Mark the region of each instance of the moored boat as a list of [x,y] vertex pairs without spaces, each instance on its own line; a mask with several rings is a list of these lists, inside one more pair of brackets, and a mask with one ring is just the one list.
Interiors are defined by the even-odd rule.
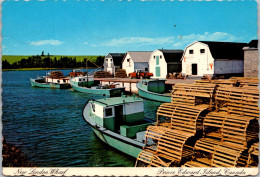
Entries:
[[167,93],[166,90],[165,80],[163,79],[155,79],[153,80],[143,80],[137,84],[138,91],[139,95],[140,96],[144,98],[161,102],[171,102],[171,98],[170,93]]
[[[137,158],[139,154],[145,146],[145,132],[147,127],[155,122],[151,120],[144,117],[144,112],[143,99],[134,97],[127,97],[123,95],[122,97],[107,98],[95,100],[89,100],[85,106],[83,110],[83,117],[86,122],[90,125],[97,137],[105,143],[120,151],[133,157]],[[148,140],[146,143],[149,144],[154,144]]]
[[30,78],[31,85],[34,87],[50,88],[65,89],[69,88],[71,87],[69,83],[69,77],[64,77],[61,71],[52,71],[49,76],[38,76],[36,79]]
[[70,83],[72,87],[75,91],[92,94],[104,95],[107,96],[120,96],[123,91],[124,93],[125,89],[124,87],[120,87],[116,88],[113,84],[101,86],[102,85],[94,85],[94,77],[92,76],[77,76],[79,77],[74,77],[70,79]]

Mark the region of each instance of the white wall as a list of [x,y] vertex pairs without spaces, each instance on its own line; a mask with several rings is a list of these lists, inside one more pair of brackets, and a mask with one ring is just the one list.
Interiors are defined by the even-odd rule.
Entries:
[[125,115],[128,115],[136,113],[142,112],[144,111],[144,107],[143,102],[137,102],[133,103],[127,103],[125,106],[125,112],[124,110]]
[[[127,77],[129,73],[134,72],[134,63],[132,59],[131,59],[129,54],[127,52],[127,55],[126,55],[122,64],[122,69],[125,69],[127,74]],[[126,61],[129,59],[129,62]]]
[[106,59],[105,57],[106,67],[106,71],[112,73],[110,74],[114,74],[114,68],[113,61],[112,57],[107,57]]
[[[151,78],[166,78],[167,72],[167,64],[164,57],[163,53],[159,50],[155,50],[157,51],[154,51],[151,55],[149,62],[149,72],[153,73],[153,77]],[[160,68],[160,77],[157,77],[156,74],[155,68],[159,66]],[[159,65],[156,65],[156,56],[159,56],[159,61]],[[162,57],[161,59],[160,57],[161,55]],[[154,57],[155,55],[155,59]]]
[[101,118],[104,118],[104,107],[101,105],[93,103],[95,104],[95,111],[94,113],[92,109],[92,111],[95,115]]
[[219,60],[215,60],[214,64],[215,66],[215,74],[226,74],[239,73],[243,73],[244,71],[244,61],[242,60],[232,60],[223,59]]
[[[45,81],[48,82],[58,83],[62,84],[62,83],[69,83],[69,80],[67,79],[65,79],[65,82],[64,81],[63,79],[54,79],[47,77],[46,76]],[[58,81],[59,81],[60,82],[58,82]]]
[[[214,73],[214,58],[213,58],[209,49],[208,45],[204,44],[200,42],[194,42],[194,43],[186,47],[184,54],[182,58],[182,73],[186,75],[192,75],[192,64],[197,64],[197,68],[198,76],[209,75],[213,75]],[[205,49],[205,53],[200,53],[200,49]],[[193,50],[193,54],[188,53],[190,52],[188,51]]]

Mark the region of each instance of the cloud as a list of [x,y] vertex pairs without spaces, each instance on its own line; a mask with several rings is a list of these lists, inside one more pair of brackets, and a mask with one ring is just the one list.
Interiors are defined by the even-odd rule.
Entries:
[[51,40],[45,40],[33,41],[29,43],[32,45],[38,46],[45,45],[61,45],[63,42],[64,44],[64,42],[57,40],[49,39]]
[[175,47],[179,47],[183,46],[184,47],[191,43],[195,41],[217,41],[232,42],[241,41],[242,39],[242,37],[234,36],[234,35],[223,32],[219,32],[211,33],[206,32],[203,34],[191,34],[183,36],[178,36],[178,41],[175,41],[177,42],[172,45]]
[[126,37],[122,38],[114,39],[107,41],[102,42],[97,44],[92,44],[90,45],[94,47],[101,46],[107,46],[111,47],[118,46],[139,46],[156,45],[163,44],[165,45],[170,44],[174,42],[174,37],[170,36],[172,37],[160,37],[156,38],[146,37]]
[[86,45],[89,43],[87,42],[82,43],[85,45]]

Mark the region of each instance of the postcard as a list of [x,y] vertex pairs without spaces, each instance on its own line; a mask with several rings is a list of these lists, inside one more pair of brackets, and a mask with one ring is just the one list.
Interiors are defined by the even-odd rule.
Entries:
[[258,67],[259,63],[257,25],[257,1],[183,1],[163,0],[159,1],[103,0],[4,0],[2,4],[2,85],[2,158],[2,173],[6,176],[158,176],[245,176],[258,174],[259,140],[259,110]]

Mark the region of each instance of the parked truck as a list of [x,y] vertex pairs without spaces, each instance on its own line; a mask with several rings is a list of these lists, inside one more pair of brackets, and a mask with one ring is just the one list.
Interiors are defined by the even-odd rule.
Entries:
[[153,76],[153,73],[145,72],[141,69],[136,69],[135,72],[129,73],[128,77],[132,79],[132,78],[141,79],[148,79]]

